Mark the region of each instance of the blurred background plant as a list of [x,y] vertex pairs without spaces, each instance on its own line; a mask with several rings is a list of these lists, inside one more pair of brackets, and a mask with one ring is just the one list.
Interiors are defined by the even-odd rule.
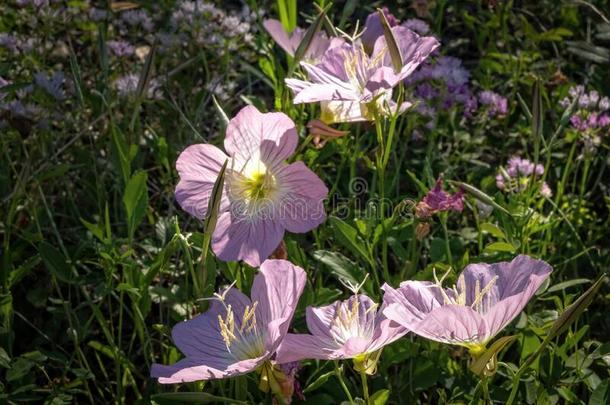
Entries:
[[[202,252],[202,225],[180,210],[174,201],[176,155],[187,145],[222,139],[225,112],[229,117],[247,103],[262,110],[280,109],[295,119],[303,141],[307,138],[306,123],[318,114],[315,106],[294,106],[283,80],[295,65],[262,29],[262,18],[280,18],[286,27],[309,26],[318,12],[310,3],[285,0],[275,2],[149,1],[136,2],[33,0],[6,0],[0,16],[0,231],[2,235],[0,286],[0,398],[7,403],[127,403],[226,402],[226,397],[248,402],[266,400],[256,395],[256,381],[251,377],[181,387],[162,387],[148,377],[151,362],[171,363],[181,357],[169,339],[170,326],[198,312],[203,297],[196,295],[190,275]],[[350,134],[329,140],[320,148],[305,144],[298,156],[322,177],[330,190],[328,222],[310,234],[285,237],[288,258],[308,272],[308,284],[295,318],[294,330],[305,332],[304,308],[349,296],[345,282],[356,284],[381,267],[384,256],[393,286],[405,278],[432,279],[432,269],[452,269],[447,281],[453,282],[460,269],[470,262],[508,260],[519,252],[539,257],[555,266],[551,281],[508,332],[519,336],[500,364],[489,394],[500,403],[507,399],[518,364],[538,348],[553,321],[610,265],[610,183],[609,178],[610,12],[605,1],[416,1],[383,2],[338,1],[328,10],[328,20],[346,33],[378,6],[387,6],[398,23],[441,40],[440,50],[405,83],[407,99],[417,101],[415,109],[400,119],[384,182],[388,206],[377,200],[376,140],[370,124],[339,125]],[[607,285],[568,332],[554,340],[523,377],[517,402],[606,404],[610,395],[610,321]],[[385,349],[370,387],[378,403],[465,403],[471,400],[477,382],[462,351],[409,336]],[[297,374],[307,402],[336,403],[345,398],[333,379],[333,364],[307,361]],[[469,186],[463,212],[444,211],[422,221],[412,211],[442,173],[453,193],[464,183]],[[204,295],[209,297],[218,285],[232,283],[247,292],[255,272],[245,264],[220,262],[209,254]],[[374,276],[362,288],[373,297],[380,298]],[[346,368],[343,372],[350,387],[358,387],[358,376]],[[179,389],[199,394],[172,395]],[[330,2],[318,0],[322,9]]]

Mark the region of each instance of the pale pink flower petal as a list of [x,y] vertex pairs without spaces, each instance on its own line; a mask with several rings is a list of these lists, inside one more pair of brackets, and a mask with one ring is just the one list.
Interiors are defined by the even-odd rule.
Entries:
[[[273,19],[267,19],[262,23],[265,29],[279,46],[290,56],[294,56],[305,35],[307,30],[297,27],[289,34],[285,31],[283,26],[280,21]],[[322,57],[327,50],[337,46],[345,41],[341,38],[328,38],[324,32],[319,31],[314,37],[308,48],[303,56],[303,60],[316,62]]]
[[301,268],[285,260],[267,260],[261,265],[259,273],[252,286],[252,300],[261,303],[257,308],[257,317],[263,325],[277,323],[274,327],[277,331],[277,338],[268,343],[268,347],[275,349],[286,334],[301,294],[306,283],[306,274]]
[[235,161],[235,165],[239,168],[254,159],[259,159],[267,165],[273,166],[285,160],[294,153],[298,142],[298,136],[294,122],[283,113],[261,113],[253,106],[246,106],[228,123],[224,145],[227,152]]
[[[229,157],[219,149],[211,145],[203,144],[197,144],[190,146],[183,151],[178,158],[176,165],[177,170],[180,176],[180,180],[176,188],[176,199],[182,208],[189,213],[199,219],[204,219],[207,211],[210,195],[221,168],[224,163]],[[221,210],[226,209],[228,202],[225,192],[221,201]]]
[[270,256],[277,247],[282,239],[284,234],[284,229],[279,221],[262,218],[255,218],[251,219],[237,215],[229,211],[223,213],[219,216],[214,234],[212,240],[212,248],[215,254],[223,261],[231,261],[242,260],[253,267],[257,267],[266,259]]
[[383,312],[388,318],[419,335],[437,341],[467,346],[484,345],[520,313],[537,290],[550,274],[553,269],[547,263],[521,255],[511,261],[492,264],[472,264],[466,267],[458,279],[456,286],[450,289],[445,289],[438,283],[411,281],[403,283],[397,291],[384,284],[385,295],[383,300],[387,306]]
[[279,348],[276,360],[280,363],[308,358],[329,359],[342,359],[351,358],[372,353],[403,336],[407,331],[399,325],[386,319],[382,312],[377,309],[377,304],[365,295],[357,294],[344,301],[339,301],[327,306],[316,308],[308,308],[306,314],[308,328],[311,335],[288,335]]
[[[391,74],[387,73],[386,80],[393,86],[414,72],[417,67],[434,51],[441,45],[435,37],[420,37],[418,34],[403,26],[398,26],[390,28],[398,46],[402,59],[402,67],[400,71],[395,73],[395,77],[391,77]],[[385,36],[381,35],[377,40],[374,47],[373,57],[383,57],[382,62],[384,66],[393,67]]]
[[177,166],[181,178],[176,190],[177,200],[186,211],[200,219],[204,219],[214,184],[225,161],[229,160],[225,175],[225,180],[216,227],[212,239],[212,248],[217,257],[226,261],[243,260],[255,268],[273,253],[281,241],[286,228],[292,232],[306,232],[318,226],[325,218],[323,201],[328,192],[322,181],[301,162],[288,165],[284,161],[294,153],[298,140],[295,123],[283,113],[260,113],[254,106],[246,106],[229,123],[224,145],[229,157],[212,145],[195,145],[186,149],[178,159]]
[[286,166],[278,173],[278,180],[283,186],[286,194],[282,197],[280,218],[283,227],[290,232],[299,233],[307,232],[317,227],[326,219],[326,215],[324,207],[324,199],[328,193],[328,189],[315,173],[306,167],[304,163],[299,161]]
[[[361,37],[362,42],[367,52],[371,52],[373,50],[376,40],[381,36],[383,36],[383,28],[378,11],[374,11],[368,15],[364,26],[364,30]],[[390,27],[394,27],[398,24],[398,20],[394,15],[390,13],[387,7],[383,7],[382,10]]]
[[247,373],[256,370],[265,362],[270,360],[285,335],[304,287],[306,276],[303,270],[284,260],[268,260],[261,266],[261,270],[255,278],[252,289],[252,301],[236,289],[225,291],[218,296],[224,296],[223,302],[213,301],[209,310],[191,320],[177,324],[172,331],[173,341],[187,357],[170,366],[153,364],[150,374],[161,383],[175,383],[224,378]]
[[[294,56],[295,51],[298,46],[298,42],[295,46],[295,41],[292,40],[290,35],[286,32],[282,24],[279,20],[273,19],[264,20],[263,25],[265,29],[270,35],[277,44],[287,53],[291,56]],[[291,36],[297,40],[299,40],[297,35]]]
[[287,334],[277,351],[276,362],[283,364],[306,359],[314,359],[325,360],[339,358],[334,356],[334,351],[327,349],[325,342],[316,336],[307,334]]

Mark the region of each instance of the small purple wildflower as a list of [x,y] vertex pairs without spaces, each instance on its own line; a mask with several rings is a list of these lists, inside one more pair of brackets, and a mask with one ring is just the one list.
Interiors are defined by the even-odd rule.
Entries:
[[124,57],[129,57],[133,55],[135,51],[135,47],[128,42],[123,40],[117,41],[108,41],[107,46],[111,53],[119,58]]
[[10,81],[6,80],[0,76],[0,101],[4,100],[7,94],[3,91],[1,90],[6,86],[10,85],[11,83]]
[[41,72],[39,72],[34,75],[34,84],[42,89],[58,101],[64,100],[66,96],[63,87],[65,78],[63,72],[59,72],[53,73],[50,77]]
[[[139,77],[136,73],[131,73],[120,77],[113,83],[120,98],[128,98],[134,96],[136,93],[139,81]],[[162,98],[161,89],[161,83],[156,79],[151,79],[148,85],[147,93],[147,98],[157,100]]]
[[416,206],[415,210],[417,218],[428,218],[437,212],[448,211],[453,211],[460,212],[463,210],[464,196],[464,192],[460,189],[459,191],[452,195],[443,190],[443,182],[442,178],[439,178],[434,186]]
[[429,33],[430,32],[430,28],[428,24],[424,21],[420,19],[414,18],[405,21],[402,25],[415,32],[421,35],[425,35]]
[[89,17],[92,21],[97,22],[105,20],[108,16],[108,15],[107,11],[97,8],[94,7],[89,10]]
[[5,33],[0,33],[0,47],[6,48],[7,49],[12,52],[17,52],[19,49],[19,42],[18,38],[11,34],[7,33],[3,32]]
[[606,112],[610,107],[610,101],[607,96],[601,97],[597,90],[592,90],[587,93],[584,86],[580,85],[570,88],[568,92],[569,96],[560,101],[559,105],[565,109],[576,102],[576,108],[570,118],[571,127],[578,133],[580,141],[584,144],[583,154],[588,155],[595,154],[601,142],[600,134],[608,134],[607,128],[610,124],[610,117]]
[[519,193],[527,189],[531,181],[538,178],[540,193],[544,196],[552,196],[552,191],[546,182],[540,182],[539,179],[544,173],[544,166],[540,164],[536,164],[527,159],[522,158],[518,156],[514,156],[509,159],[507,169],[501,169],[496,176],[496,185],[500,190]]
[[478,100],[480,104],[488,108],[488,113],[490,117],[501,116],[505,116],[508,112],[508,103],[506,98],[492,91],[481,91],[478,96]]
[[143,29],[148,32],[151,32],[154,28],[153,20],[152,19],[145,10],[129,10],[122,13],[120,19],[129,26],[133,28],[139,27]]

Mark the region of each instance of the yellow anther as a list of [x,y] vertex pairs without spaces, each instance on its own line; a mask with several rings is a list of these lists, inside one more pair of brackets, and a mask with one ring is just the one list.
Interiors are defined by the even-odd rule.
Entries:
[[236,338],[234,331],[235,325],[233,312],[230,304],[227,307],[227,312],[226,319],[223,320],[219,314],[218,316],[219,326],[221,335],[228,349],[229,349],[231,345]]
[[[494,286],[498,278],[498,276],[494,276],[486,286],[479,292],[475,295],[475,298],[471,306],[472,308],[476,309],[476,306],[481,304],[483,299],[491,290]],[[477,286],[478,284],[479,283],[477,279]]]

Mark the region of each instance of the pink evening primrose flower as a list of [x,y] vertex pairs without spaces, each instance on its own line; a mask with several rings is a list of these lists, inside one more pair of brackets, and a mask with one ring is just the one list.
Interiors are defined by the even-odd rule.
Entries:
[[[361,42],[357,41],[351,44],[346,43],[328,50],[318,65],[300,62],[308,76],[308,81],[291,78],[286,79],[286,84],[295,93],[294,104],[320,102],[322,110],[321,120],[328,123],[348,122],[374,120],[375,110],[388,113],[388,107],[394,111],[396,107],[391,99],[393,87],[408,76],[440,45],[434,37],[421,37],[407,28],[398,26],[391,28],[402,57],[402,68],[398,71],[394,70],[384,35],[379,37],[375,43],[374,50],[371,56],[367,54]],[[402,112],[411,103],[404,103],[399,107]]]
[[424,281],[405,281],[396,289],[384,284],[384,315],[416,334],[439,342],[464,346],[474,353],[480,352],[490,340],[520,313],[538,289],[551,273],[552,267],[544,261],[536,260],[524,255],[519,255],[510,262],[501,262],[493,264],[472,264],[467,266],[458,278],[457,285],[451,288],[442,288],[442,280],[435,279],[435,283]]
[[330,305],[316,308],[308,307],[306,311],[306,320],[310,334],[288,334],[278,349],[276,361],[282,363],[307,359],[319,359],[332,360],[353,358],[356,362],[365,363],[368,371],[374,373],[375,364],[382,348],[398,339],[406,334],[407,330],[384,316],[382,309],[378,310],[378,304],[374,303],[367,295],[357,294],[344,301],[337,301]]
[[[294,56],[297,49],[305,36],[306,30],[297,26],[291,33],[287,33],[280,21],[273,19],[268,19],[263,22],[264,28],[278,45],[290,56]],[[326,34],[322,32],[318,32],[314,37],[303,57],[303,60],[313,63],[317,63],[327,50],[341,44],[345,41],[340,37],[328,38]]]
[[254,106],[246,106],[228,124],[224,145],[226,154],[216,147],[208,144],[191,145],[181,153],[176,164],[180,177],[176,190],[176,199],[183,209],[199,219],[205,218],[213,186],[225,161],[229,159],[216,227],[212,240],[212,249],[221,260],[228,261],[243,260],[254,268],[272,254],[283,238],[284,232],[305,233],[318,226],[326,217],[323,201],[329,191],[320,178],[300,161],[289,164],[283,162],[294,153],[298,141],[298,137],[294,122],[283,113],[260,113]]
[[285,260],[266,260],[252,283],[252,300],[235,288],[229,288],[221,294],[216,294],[218,300],[212,302],[208,311],[190,320],[177,324],[172,331],[173,342],[187,356],[173,365],[152,364],[151,376],[163,384],[182,383],[203,380],[227,378],[259,370],[263,364],[269,361],[285,336],[306,281],[305,271]]

